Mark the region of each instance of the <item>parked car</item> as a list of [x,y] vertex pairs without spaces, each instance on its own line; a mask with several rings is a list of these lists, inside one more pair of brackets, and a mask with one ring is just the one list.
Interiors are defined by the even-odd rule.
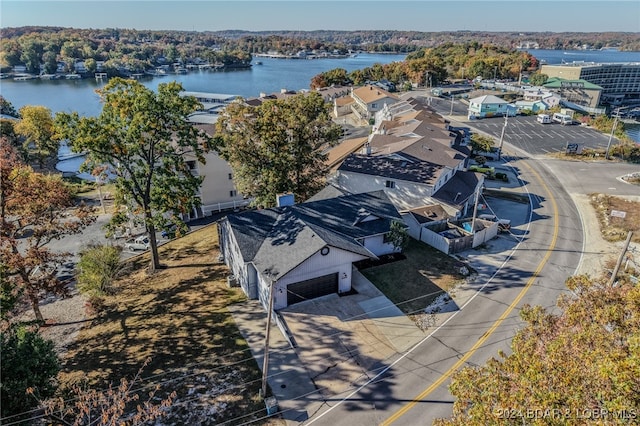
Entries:
[[510,220],[506,219],[501,219],[494,215],[490,214],[482,214],[477,216],[479,217],[477,218],[490,221],[499,223],[498,224],[498,228],[500,232],[504,232],[508,231],[511,227]]
[[136,238],[128,240],[125,244],[125,248],[130,251],[134,251],[141,250],[141,251],[148,250],[150,246],[149,240],[147,236],[141,236]]

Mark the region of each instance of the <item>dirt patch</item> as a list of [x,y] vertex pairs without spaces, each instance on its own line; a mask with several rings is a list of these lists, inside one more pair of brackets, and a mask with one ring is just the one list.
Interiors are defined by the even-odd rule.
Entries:
[[152,385],[161,385],[160,398],[175,390],[177,397],[169,410],[168,424],[199,424],[223,422],[249,413],[256,413],[243,419],[248,422],[264,415],[264,405],[257,395],[260,384],[260,371],[227,308],[228,304],[245,300],[244,294],[238,289],[228,288],[226,283],[227,267],[218,261],[217,232],[215,224],[160,246],[161,261],[168,267],[149,277],[145,272],[149,259],[148,252],[130,260],[133,272],[116,284],[117,294],[106,299],[106,312],[90,320],[89,325],[80,330],[74,342],[68,346],[59,380],[63,388],[74,382],[85,382],[94,387],[103,387],[108,383],[118,383],[121,377],[132,377],[148,357],[151,361],[142,373],[141,392],[147,393]]
[[613,242],[621,241],[627,238],[628,232],[633,232],[632,242],[636,243],[640,243],[640,202],[604,194],[589,194],[592,207],[595,209],[600,226],[600,231],[603,237],[606,241]]

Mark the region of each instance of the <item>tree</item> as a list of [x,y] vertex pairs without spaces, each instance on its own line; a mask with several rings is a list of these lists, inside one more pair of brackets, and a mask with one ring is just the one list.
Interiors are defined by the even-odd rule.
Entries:
[[491,152],[491,149],[494,147],[495,143],[494,139],[490,137],[476,133],[472,134],[470,144],[472,148],[473,152]]
[[268,207],[275,205],[277,193],[293,192],[297,198],[303,201],[322,188],[327,170],[325,149],[335,144],[341,135],[341,128],[331,121],[327,105],[318,93],[313,92],[308,94],[300,94],[285,99],[266,101],[256,108],[239,101],[228,106],[217,121],[214,146],[221,156],[231,164],[239,191],[249,197],[254,197],[253,206]]
[[[25,325],[16,325],[0,332],[0,348],[2,363],[0,363],[1,375],[1,414],[3,418],[26,412],[38,406],[38,399],[44,399],[53,396],[56,388],[54,380],[59,370],[59,362],[55,352],[53,342],[42,338],[36,331],[28,329]],[[11,418],[11,422],[21,420],[20,416]]]
[[13,117],[19,117],[19,115],[10,101],[9,101],[1,95],[0,96],[0,114],[7,115]]
[[391,242],[396,250],[402,250],[406,247],[409,242],[409,235],[406,226],[399,221],[395,220],[390,223],[390,230],[387,235],[387,239]]
[[56,156],[59,148],[59,140],[55,133],[53,118],[49,109],[43,106],[32,106],[29,105],[21,107],[19,111],[21,119],[14,127],[15,131],[26,138],[25,149],[35,152],[40,168],[43,168],[44,161],[47,157]]
[[1,138],[0,146],[0,257],[6,270],[3,279],[8,281],[14,293],[22,292],[31,304],[37,321],[43,323],[44,319],[39,308],[40,299],[48,294],[65,295],[68,291],[66,284],[58,279],[57,270],[69,257],[70,253],[52,252],[47,246],[51,241],[65,236],[77,234],[96,219],[92,214],[92,209],[82,205],[76,207],[68,188],[59,176],[51,176],[35,173],[30,167],[19,163],[15,152],[6,139]]
[[[187,116],[201,107],[194,97],[181,97],[182,86],[175,82],[159,84],[157,94],[136,81],[113,78],[103,89],[97,90],[104,103],[101,114],[97,117],[81,117],[76,113],[59,113],[56,117],[57,127],[63,137],[68,139],[74,152],[88,152],[87,165],[90,170],[106,163],[115,177],[118,207],[128,206],[133,213],[142,215],[150,242],[151,256],[149,272],[153,272],[160,267],[155,229],[166,225],[165,214],[187,214],[201,202],[197,196],[203,177],[194,176],[188,165],[188,160],[205,162],[204,154],[209,149],[210,137],[187,121]],[[115,214],[111,223],[127,220],[123,214]]]
[[47,74],[55,74],[57,70],[58,65],[57,60],[57,55],[52,51],[46,51],[43,55],[42,59],[44,66],[44,72]]
[[147,394],[147,398],[142,404],[138,403],[144,386],[134,389],[138,385],[142,369],[148,364],[149,359],[132,380],[122,379],[118,387],[114,389],[111,385],[105,390],[85,389],[78,385],[73,387],[74,398],[66,401],[61,398],[53,398],[42,402],[45,411],[44,416],[47,420],[52,421],[58,424],[73,426],[86,425],[107,426],[114,425],[130,425],[149,424],[153,421],[164,416],[177,394],[173,392],[161,401],[155,394],[161,388],[158,384]]
[[601,282],[582,276],[576,276],[567,279],[567,287],[573,292],[558,299],[559,314],[551,313],[541,307],[524,306],[520,315],[527,325],[512,339],[512,355],[500,354],[500,359],[491,359],[485,366],[464,368],[453,377],[450,389],[455,398],[452,419],[437,421],[438,425],[537,424],[583,424],[602,419],[605,424],[634,424],[640,414],[640,316],[640,287],[625,279],[610,287],[604,278]]
[[544,84],[548,79],[548,75],[537,72],[536,73],[532,73],[529,77],[529,83],[534,86],[540,86]]

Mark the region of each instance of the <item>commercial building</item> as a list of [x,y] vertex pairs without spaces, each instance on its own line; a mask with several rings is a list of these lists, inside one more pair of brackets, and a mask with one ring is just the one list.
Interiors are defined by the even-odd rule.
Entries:
[[640,103],[640,63],[597,63],[575,62],[571,63],[558,65],[542,65],[541,69],[541,73],[551,77],[555,77],[571,81],[583,80],[601,88],[600,104],[611,105],[615,106],[618,105]]

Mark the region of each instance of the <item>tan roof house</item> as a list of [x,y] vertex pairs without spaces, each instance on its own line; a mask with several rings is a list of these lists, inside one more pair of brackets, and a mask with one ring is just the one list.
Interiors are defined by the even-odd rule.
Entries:
[[376,112],[381,110],[386,105],[390,105],[400,101],[399,97],[379,87],[370,85],[366,85],[352,90],[351,96],[355,102],[352,107],[352,111],[362,119],[369,120]]

